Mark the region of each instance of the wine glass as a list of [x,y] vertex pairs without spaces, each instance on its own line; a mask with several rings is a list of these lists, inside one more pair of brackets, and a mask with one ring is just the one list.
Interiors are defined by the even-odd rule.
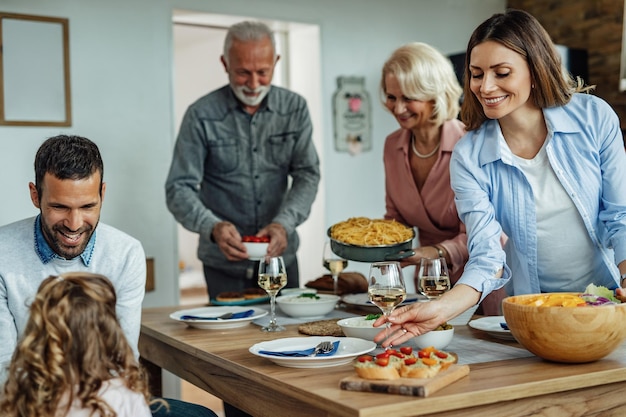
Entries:
[[347,260],[335,254],[332,250],[330,242],[326,242],[324,247],[323,258],[323,265],[326,269],[330,271],[333,281],[333,294],[338,295],[338,278],[340,273],[346,268],[348,264]]
[[[396,261],[381,262],[373,263],[370,267],[368,282],[368,293],[370,301],[381,309],[384,316],[388,318],[397,305],[401,304],[406,299],[406,290],[401,268],[400,263]],[[390,326],[390,322],[386,321],[386,328],[388,333]]]
[[437,299],[444,293],[450,289],[451,285],[447,265],[445,258],[437,258],[433,259],[425,258],[421,258],[418,274],[418,291],[431,300]]
[[279,290],[286,286],[287,282],[287,275],[285,265],[282,257],[276,257],[264,256],[260,261],[258,273],[258,285],[266,291],[270,297],[270,320],[269,324],[261,329],[263,332],[276,332],[285,330],[286,329],[282,326],[276,324],[275,308],[276,296]]

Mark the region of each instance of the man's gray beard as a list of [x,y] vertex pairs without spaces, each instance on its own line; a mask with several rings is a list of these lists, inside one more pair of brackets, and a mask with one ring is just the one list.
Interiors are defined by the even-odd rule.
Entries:
[[259,94],[258,96],[252,97],[247,96],[244,94],[244,90],[251,91],[244,86],[235,86],[231,85],[231,89],[232,89],[236,97],[244,104],[248,106],[255,106],[259,105],[268,93],[271,86],[261,86],[257,88],[254,92]]

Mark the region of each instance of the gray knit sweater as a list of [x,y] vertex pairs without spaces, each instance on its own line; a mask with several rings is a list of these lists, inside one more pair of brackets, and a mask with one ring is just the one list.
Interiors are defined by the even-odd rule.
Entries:
[[145,290],[146,268],[145,254],[140,242],[128,235],[108,225],[100,223],[91,239],[95,239],[92,255],[87,265],[80,256],[70,260],[55,258],[44,264],[36,249],[34,228],[36,216],[0,227],[0,388],[6,380],[6,371],[17,342],[25,327],[29,313],[29,306],[33,299],[41,282],[48,276],[73,271],[86,271],[104,275],[111,280],[116,290],[117,300],[116,312],[127,338],[137,357],[139,356],[137,346],[140,328],[141,308]]

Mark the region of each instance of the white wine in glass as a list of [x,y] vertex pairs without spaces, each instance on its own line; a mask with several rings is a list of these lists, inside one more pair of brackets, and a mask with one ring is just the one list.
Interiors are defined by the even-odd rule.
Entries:
[[[389,261],[387,262],[381,262],[373,263],[370,267],[368,282],[368,293],[370,301],[381,309],[382,313],[388,318],[394,309],[406,299],[406,290],[401,268],[400,263],[396,261]],[[391,324],[387,321],[386,325],[387,331]]]
[[447,264],[445,258],[438,258],[434,259],[422,258],[420,262],[420,267],[418,273],[418,291],[431,300],[437,299],[451,288],[451,284],[448,272]]
[[286,329],[276,323],[275,306],[276,296],[279,290],[286,286],[287,282],[287,277],[285,265],[282,257],[273,257],[265,256],[260,261],[258,275],[258,285],[270,295],[270,323],[260,330],[267,332],[274,332],[283,331]]
[[347,267],[348,263],[346,259],[342,258],[334,253],[331,246],[330,242],[326,242],[324,247],[323,258],[323,265],[326,269],[330,271],[333,281],[333,293],[338,296],[338,278],[340,273]]

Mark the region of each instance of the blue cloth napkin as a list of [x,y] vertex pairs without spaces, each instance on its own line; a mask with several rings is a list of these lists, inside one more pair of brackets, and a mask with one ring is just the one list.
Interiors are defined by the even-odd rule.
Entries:
[[225,319],[221,319],[217,317],[198,316],[192,315],[184,315],[180,317],[180,320],[228,320],[245,318],[249,317],[253,315],[255,311],[254,309],[250,309],[245,311],[233,313],[231,317]]
[[[259,353],[267,355],[289,357],[305,357],[310,355],[315,351],[315,347],[303,350],[283,351],[264,351],[266,350],[259,351]],[[336,340],[333,344],[333,348],[330,352],[326,353],[320,353],[316,355],[317,357],[326,356],[331,356],[336,353],[340,342]]]

